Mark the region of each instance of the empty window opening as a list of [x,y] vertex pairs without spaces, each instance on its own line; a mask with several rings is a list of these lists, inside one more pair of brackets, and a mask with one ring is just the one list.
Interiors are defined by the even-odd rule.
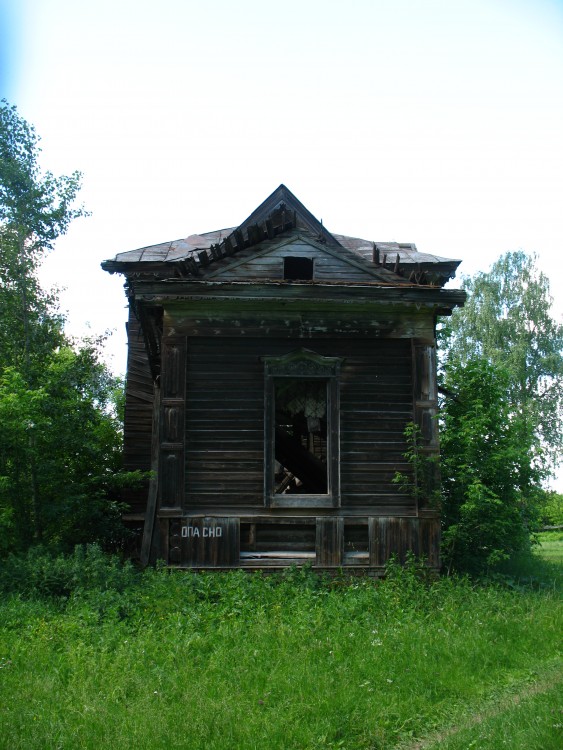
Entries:
[[274,382],[275,414],[275,449],[274,494],[278,495],[299,494],[326,494],[328,489],[327,440],[327,408],[328,402],[327,381],[323,379],[289,378],[276,378]]
[[340,507],[339,460],[339,407],[338,380],[342,358],[322,356],[304,348],[281,356],[265,356],[265,441],[264,450],[265,462],[264,489],[266,506],[282,508],[299,507]]
[[284,257],[284,280],[313,280],[313,270],[314,262],[312,258],[304,257]]
[[346,524],[344,531],[344,560],[345,564],[356,565],[367,565],[369,561],[368,524]]

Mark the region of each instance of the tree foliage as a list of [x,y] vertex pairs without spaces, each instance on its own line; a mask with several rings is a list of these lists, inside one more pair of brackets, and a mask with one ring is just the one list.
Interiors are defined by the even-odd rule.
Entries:
[[547,277],[537,269],[535,257],[519,251],[505,254],[494,263],[489,272],[479,272],[473,278],[464,278],[464,286],[469,295],[468,304],[454,312],[446,327],[447,362],[462,363],[475,356],[483,357],[492,364],[503,366],[509,377],[507,392],[512,420],[519,419],[534,440],[534,459],[552,465],[558,462],[563,444],[563,326],[551,317],[552,300]]
[[43,290],[36,275],[41,261],[73,219],[85,214],[83,208],[74,206],[80,185],[80,174],[57,177],[39,170],[39,140],[33,128],[19,116],[16,109],[3,101],[0,110],[0,552],[22,550],[37,542],[60,548],[97,539],[107,541],[116,534],[119,509],[115,498],[117,486],[123,478],[120,471],[121,424],[115,405],[119,384],[101,363],[99,342],[86,342],[77,346],[65,336],[56,292]]
[[540,473],[530,460],[529,448],[530,440],[524,438],[520,430],[514,429],[508,392],[510,380],[507,370],[492,364],[483,358],[473,358],[463,364],[458,362],[448,367],[445,382],[449,392],[455,392],[455,398],[447,399],[442,410],[442,473],[443,495],[442,519],[444,524],[443,551],[448,567],[480,574],[529,546],[530,532],[536,521],[536,496]]
[[24,250],[26,258],[33,263],[45,252],[52,249],[57,238],[66,232],[71,222],[76,218],[85,214],[83,207],[74,206],[80,187],[81,174],[76,171],[71,175],[56,177],[49,172],[42,173],[39,164],[39,139],[33,127],[20,117],[15,106],[10,106],[3,99],[0,108],[0,222],[6,230],[6,236],[25,242]]
[[547,278],[537,270],[534,258],[519,252],[505,254],[493,265],[489,273],[479,273],[463,282],[470,297],[465,307],[456,311],[442,333],[443,347],[441,375],[443,393],[441,442],[442,450],[444,548],[447,566],[474,572],[483,572],[529,546],[530,534],[537,524],[546,495],[540,485],[557,463],[562,444],[563,358],[563,328],[550,315],[551,300]]
[[26,377],[31,383],[34,373],[34,362],[41,362],[44,355],[53,347],[61,343],[62,319],[57,313],[56,297],[42,290],[35,274],[44,255],[52,249],[57,238],[66,232],[72,220],[85,214],[84,208],[74,206],[80,187],[81,173],[56,177],[49,172],[42,173],[39,164],[39,139],[33,127],[20,117],[15,107],[2,100],[0,108],[0,239],[2,251],[0,261],[0,344],[2,348],[0,365],[14,364],[25,370]]
[[93,346],[84,346],[78,350],[66,346],[52,352],[45,362],[39,383],[30,388],[21,372],[12,367],[6,368],[0,378],[0,504],[2,511],[3,536],[8,548],[24,549],[32,543],[41,543],[60,548],[101,538],[110,542],[119,513],[117,498],[121,460],[121,429],[119,417],[113,405],[113,390],[116,386],[98,359],[98,353]]

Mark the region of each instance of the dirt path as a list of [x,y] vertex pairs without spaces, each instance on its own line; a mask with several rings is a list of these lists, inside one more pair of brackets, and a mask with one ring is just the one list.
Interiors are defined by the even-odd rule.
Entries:
[[465,720],[443,730],[438,731],[429,735],[425,738],[396,746],[396,750],[430,750],[435,744],[439,743],[460,732],[476,726],[489,719],[497,717],[505,711],[515,707],[527,699],[543,693],[547,693],[563,681],[563,674],[561,670],[551,671],[534,683],[523,687],[518,691],[502,698],[490,702],[490,706],[486,705]]

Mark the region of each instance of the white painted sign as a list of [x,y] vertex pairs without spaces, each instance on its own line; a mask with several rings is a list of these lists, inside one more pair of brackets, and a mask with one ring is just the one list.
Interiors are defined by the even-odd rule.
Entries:
[[185,538],[221,538],[223,530],[221,526],[212,527],[210,526],[203,526],[200,528],[196,526],[182,526],[181,532],[181,536]]

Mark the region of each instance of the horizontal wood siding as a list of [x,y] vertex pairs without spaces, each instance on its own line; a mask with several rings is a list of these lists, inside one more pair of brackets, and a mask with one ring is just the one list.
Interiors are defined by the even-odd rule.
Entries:
[[348,341],[347,346],[351,351],[342,368],[340,395],[341,427],[341,490],[343,507],[358,506],[377,507],[380,513],[414,514],[416,508],[412,497],[392,481],[398,471],[408,475],[411,469],[404,457],[407,447],[404,436],[405,427],[413,418],[412,393],[412,364],[409,340],[380,340],[362,345],[363,351],[359,355],[357,343]]
[[[213,275],[217,279],[241,280],[252,279],[284,279],[284,264],[283,259],[287,257],[305,257],[314,260],[314,279],[321,280],[370,281],[374,276],[361,268],[360,261],[356,261],[357,264],[348,262],[345,257],[340,258],[333,254],[313,245],[297,240],[291,243],[287,243],[266,253],[262,252],[254,257],[237,259],[228,267]],[[342,250],[343,255],[349,256],[348,251]]]
[[[151,442],[153,398],[153,384],[145,348],[145,343],[139,322],[131,310],[127,328],[129,341],[125,403],[124,442],[124,468],[128,471],[149,471],[151,466]],[[147,494],[147,485],[135,490],[123,490],[122,500],[128,504],[131,512],[136,513],[144,512]]]
[[241,552],[290,552],[295,553],[315,551],[315,542],[316,526],[312,523],[304,524],[294,523],[290,524],[276,523],[241,523]]
[[264,379],[260,340],[209,339],[189,338],[187,346],[186,430],[186,499],[188,507],[193,505],[212,506],[263,505]]
[[415,514],[414,500],[392,481],[397,471],[408,473],[410,469],[403,456],[407,448],[404,438],[405,425],[413,419],[410,340],[374,340],[361,342],[351,339],[289,341],[279,338],[208,338],[190,337],[187,344],[186,428],[186,507],[199,506],[206,508],[248,506],[263,507],[264,447],[264,367],[261,357],[267,355],[282,356],[304,345],[323,355],[343,358],[340,381],[341,508],[366,506],[385,514]]

